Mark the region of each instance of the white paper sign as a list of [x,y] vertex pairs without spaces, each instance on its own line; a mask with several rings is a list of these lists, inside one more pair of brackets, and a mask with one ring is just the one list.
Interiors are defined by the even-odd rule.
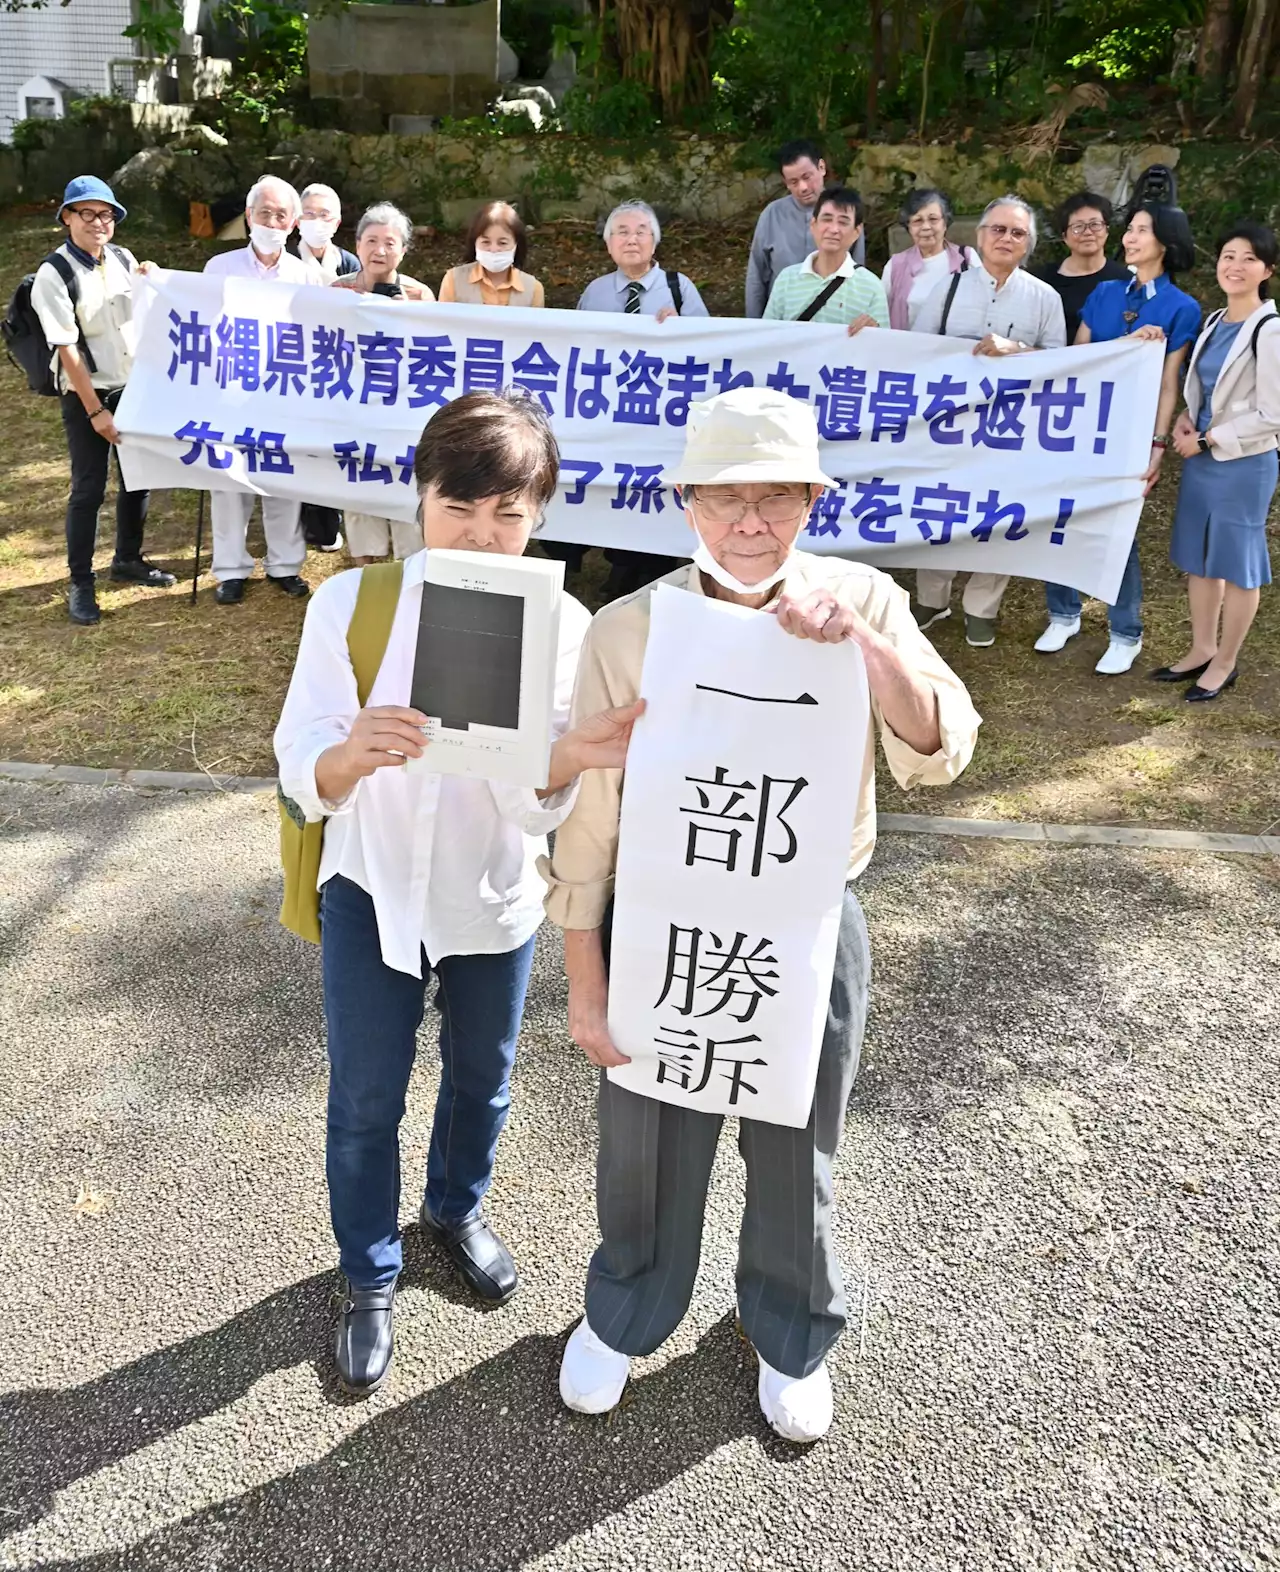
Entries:
[[560,488],[547,513],[544,538],[688,556],[693,538],[672,489],[660,478],[682,453],[690,402],[742,384],[767,385],[814,404],[825,471],[838,483],[817,504],[801,545],[890,566],[934,566],[1052,579],[1113,601],[1137,523],[1163,362],[1162,347],[1130,340],[1003,358],[975,357],[969,341],[869,328],[852,338],[839,326],[732,319],[668,319],[597,313],[412,303],[336,289],[172,272],[160,276],[144,314],[136,361],[117,415],[125,478],[130,487],[236,488],[408,519],[414,515],[413,448],[431,414],[464,391],[518,386],[540,399],[550,413],[562,453]]
[[809,1117],[829,997],[868,723],[869,697],[861,654],[853,643],[827,647],[783,634],[773,617],[661,585],[656,591],[640,690],[649,706],[634,731],[625,774],[612,927],[609,1014],[610,1036],[632,1064],[607,1071],[614,1082],[640,1094],[696,1109],[803,1128]]
[[558,652],[563,563],[493,553],[431,549],[427,555],[410,703],[428,717],[428,747],[419,758],[407,761],[407,768],[439,774],[476,776],[539,789],[546,786],[552,741],[551,726]]

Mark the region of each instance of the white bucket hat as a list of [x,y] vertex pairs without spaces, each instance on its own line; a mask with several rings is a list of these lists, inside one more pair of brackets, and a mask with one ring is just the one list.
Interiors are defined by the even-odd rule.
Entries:
[[680,486],[764,482],[798,482],[829,486],[835,483],[821,470],[816,419],[811,405],[769,388],[743,387],[690,406],[684,454],[662,477],[669,484]]

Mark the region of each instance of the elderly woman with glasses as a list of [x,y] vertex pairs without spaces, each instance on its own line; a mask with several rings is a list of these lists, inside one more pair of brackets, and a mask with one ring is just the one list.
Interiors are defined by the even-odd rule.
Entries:
[[1085,302],[1097,285],[1107,280],[1128,280],[1128,270],[1119,261],[1106,257],[1107,236],[1113,213],[1112,205],[1107,197],[1081,190],[1065,200],[1054,215],[1054,229],[1067,248],[1068,256],[1058,263],[1050,263],[1038,271],[1038,276],[1058,292],[1063,304],[1068,342],[1074,342]]
[[[858,802],[847,870],[850,882],[866,867],[875,838],[874,745],[877,728],[891,772],[902,787],[954,780],[972,755],[979,720],[962,685],[915,626],[904,594],[886,574],[866,565],[796,551],[798,534],[827,481],[820,466],[816,421],[811,406],[769,389],[742,387],[690,408],[684,457],[671,475],[699,543],[694,559],[660,581],[683,592],[774,615],[785,634],[833,645],[851,639],[862,651],[872,701],[862,779],[848,783]],[[747,1169],[747,1201],[737,1279],[739,1315],[759,1358],[759,1401],[767,1422],[788,1440],[805,1443],[824,1434],[832,1418],[833,1398],[825,1358],[845,1325],[843,1292],[832,1227],[832,1164],[856,1070],[867,1007],[869,956],[865,922],[852,888],[846,890],[812,1116],[803,1130],[742,1117],[738,1143]],[[587,1272],[585,1315],[566,1346],[559,1380],[562,1400],[576,1411],[600,1415],[619,1403],[633,1357],[651,1354],[673,1333],[689,1306],[698,1268],[704,1207],[722,1121],[717,1115],[647,1098],[600,1076],[597,1205],[601,1241]],[[547,913],[564,931],[570,1031],[592,1064],[603,1069],[627,1062],[610,1039],[607,960],[624,772],[606,768],[583,776],[578,802],[559,832],[548,876]],[[581,714],[638,700],[654,590],[654,586],[600,611],[583,644],[573,711]],[[661,727],[663,716],[650,712],[644,724]]]
[[[399,267],[412,241],[413,227],[408,216],[390,203],[378,203],[365,210],[356,227],[356,250],[360,265],[359,272],[335,278],[332,287],[344,288],[397,300],[430,301],[436,299],[430,287],[399,272]],[[416,523],[347,509],[344,515],[348,551],[355,566],[365,566],[392,553],[397,558],[405,558],[421,548],[420,532]]]
[[888,298],[890,327],[905,331],[913,327],[923,305],[940,282],[978,263],[978,255],[970,248],[961,248],[946,239],[953,216],[951,203],[942,191],[926,187],[913,190],[903,204],[898,218],[910,236],[912,245],[890,257],[882,273],[882,279]]
[[[1067,342],[1062,302],[1054,289],[1028,271],[1024,265],[1036,248],[1036,217],[1025,200],[1011,194],[988,204],[976,231],[979,266],[951,274],[950,280],[938,284],[918,314],[913,331],[975,339],[974,355],[1001,357],[1038,349],[1063,347]],[[963,599],[966,642],[982,649],[995,644],[997,616],[1010,576],[975,572],[969,576]],[[925,629],[950,616],[950,597],[954,574],[947,570],[917,570],[917,602],[913,610],[920,626]]]

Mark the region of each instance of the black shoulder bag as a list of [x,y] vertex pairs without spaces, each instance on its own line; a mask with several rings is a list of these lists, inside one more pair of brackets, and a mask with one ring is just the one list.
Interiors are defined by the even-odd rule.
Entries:
[[797,316],[796,321],[810,321],[817,313],[843,285],[846,277],[838,275],[827,283],[826,285],[801,313]]
[[945,336],[950,314],[958,288],[961,275],[968,270],[969,264],[966,255],[962,260],[962,266],[953,274],[944,304],[939,331],[939,336]]

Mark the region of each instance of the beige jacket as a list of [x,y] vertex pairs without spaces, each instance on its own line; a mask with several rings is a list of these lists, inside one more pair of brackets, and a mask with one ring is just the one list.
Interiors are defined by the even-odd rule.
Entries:
[[[1269,318],[1277,317],[1277,305],[1268,299],[1242,323],[1216,383],[1212,394],[1211,452],[1215,459],[1225,461],[1269,451],[1280,445],[1280,325],[1265,324],[1258,335],[1256,357],[1251,347],[1255,330]],[[1195,366],[1221,314],[1213,313],[1194,346],[1183,389],[1189,416],[1196,423],[1202,404],[1203,392]]]
[[[877,729],[892,776],[904,790],[919,784],[945,784],[958,776],[972,757],[980,720],[963,685],[920,632],[909,609],[908,595],[886,574],[869,566],[833,557],[797,552],[786,582],[788,589],[827,587],[895,645],[913,669],[931,683],[937,696],[941,748],[931,756],[920,755],[888,728],[873,698],[847,877],[853,879],[869,862],[875,843],[875,742]],[[553,859],[541,858],[538,867],[549,885],[546,913],[560,928],[587,929],[599,927],[613,890],[623,772],[592,769],[581,776],[576,806],[557,834]],[[604,708],[630,704],[638,697],[654,585],[606,606],[595,616],[581,649],[571,724]],[[687,563],[660,581],[702,595],[702,576],[695,566]]]

